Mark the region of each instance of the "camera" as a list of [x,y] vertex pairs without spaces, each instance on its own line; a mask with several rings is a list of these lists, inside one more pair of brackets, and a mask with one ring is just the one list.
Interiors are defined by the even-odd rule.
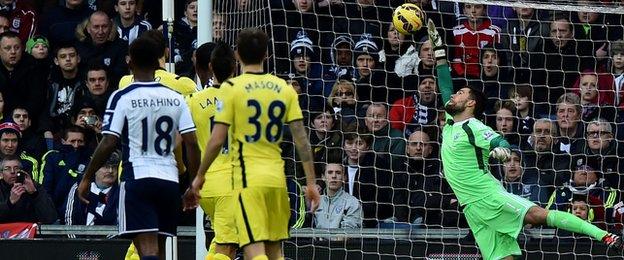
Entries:
[[91,116],[86,116],[83,118],[85,122],[86,125],[90,125],[91,126],[95,125],[98,120],[98,117],[94,115],[89,115]]
[[14,182],[18,183],[22,183],[23,184],[25,180],[26,176],[26,172],[19,170],[16,174],[16,181]]

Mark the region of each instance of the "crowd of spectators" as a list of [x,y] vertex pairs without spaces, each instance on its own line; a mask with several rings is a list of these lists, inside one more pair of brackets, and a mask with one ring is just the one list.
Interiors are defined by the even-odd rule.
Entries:
[[[467,227],[457,200],[445,179],[439,153],[440,134],[445,122],[431,46],[424,29],[412,35],[400,35],[391,23],[392,10],[405,1],[385,0],[269,0],[271,44],[269,71],[283,77],[297,90],[312,144],[318,181],[317,187],[300,186],[302,171],[286,130],[283,149],[295,227],[308,226],[322,228]],[[564,12],[420,0],[407,0],[420,6],[445,38],[455,86],[468,84],[482,89],[489,99],[483,120],[514,145],[510,162],[490,161],[491,171],[505,189],[548,208],[568,210],[580,217],[613,230],[621,230],[623,206],[620,187],[624,187],[624,146],[620,141],[624,136],[624,30],[622,15],[581,12]],[[79,225],[116,224],[115,209],[118,199],[117,168],[120,156],[116,153],[98,172],[88,200],[95,203],[82,204],[75,195],[76,186],[101,136],[102,117],[109,95],[118,88],[120,78],[129,73],[126,62],[128,44],[145,32],[160,27],[160,5],[148,0],[56,1],[0,0],[0,152],[2,179],[0,183],[0,223],[23,221]],[[200,82],[198,90],[211,79],[195,70],[193,55],[197,45],[197,0],[175,1],[179,11],[175,22],[173,56],[178,74]],[[301,197],[306,188],[322,189],[323,198],[318,212],[308,215]],[[223,39],[231,33],[225,14],[214,13],[214,40]],[[254,7],[255,1],[236,1],[235,9],[242,12]]]
[[[76,184],[80,180],[101,137],[102,119],[109,96],[117,89],[121,78],[130,73],[127,64],[128,45],[149,30],[162,28],[162,2],[154,0],[65,0],[59,1],[37,0],[1,0],[0,6],[0,156],[3,172],[0,184],[0,223],[19,222],[32,222],[83,225],[103,224],[112,225],[117,223],[117,205],[119,190],[115,164],[119,164],[119,154],[115,154],[108,164],[100,169],[92,186],[89,200],[95,203],[85,204],[75,196]],[[174,41],[172,58],[180,75],[195,78],[192,57],[197,44],[197,0],[175,1],[176,17],[174,25]],[[223,37],[223,19],[221,19],[215,32],[215,39]]]
[[[298,0],[271,0],[271,12],[274,47],[272,70],[290,82],[300,94],[300,102],[310,128],[319,179],[318,189],[323,189],[326,202],[339,201],[337,216],[328,217],[325,207],[310,225],[320,227],[347,228],[354,227],[350,222],[361,217],[363,227],[466,227],[461,208],[445,180],[439,154],[440,134],[444,124],[444,112],[437,84],[431,45],[424,29],[410,35],[399,34],[392,23],[392,10],[405,2],[417,4],[436,25],[448,48],[450,65],[455,87],[470,85],[481,89],[488,97],[484,121],[513,144],[511,161],[505,162],[490,161],[491,172],[509,192],[519,195],[547,208],[570,211],[582,218],[620,232],[622,207],[621,190],[624,184],[624,145],[620,142],[624,136],[623,92],[624,42],[622,15],[585,12],[570,12],[457,3],[431,0],[334,0],[320,1]],[[289,167],[286,174],[296,180],[302,176],[301,169]],[[574,4],[603,5],[600,1],[584,0]],[[344,183],[342,188],[350,197],[336,190],[336,182]],[[359,201],[362,211],[354,210],[353,197]],[[288,148],[285,157],[296,159]],[[337,170],[336,164],[342,165],[342,170]]]

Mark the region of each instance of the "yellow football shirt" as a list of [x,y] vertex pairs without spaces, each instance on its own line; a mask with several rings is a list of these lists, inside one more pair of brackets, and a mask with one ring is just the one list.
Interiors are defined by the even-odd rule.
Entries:
[[[190,94],[196,92],[196,86],[195,82],[191,79],[187,77],[179,76],[173,73],[171,73],[163,69],[157,69],[155,72],[155,81],[160,83],[176,91],[185,96]],[[119,83],[119,89],[125,88],[134,82],[133,75],[127,75],[122,77]]]
[[224,98],[218,105],[214,121],[229,125],[232,130],[231,154],[234,167],[234,174],[235,188],[244,187],[274,187],[285,188],[284,162],[281,157],[281,144],[284,124],[303,119],[302,112],[298,102],[298,96],[294,89],[283,80],[270,74],[245,73],[223,83],[221,87],[224,91]]
[[[196,133],[199,147],[201,152],[202,158],[205,152],[206,145],[210,139],[216,110],[217,100],[221,99],[221,90],[218,86],[207,88],[188,96],[187,100],[193,120],[196,126]],[[205,183],[200,192],[201,197],[209,197],[229,195],[232,190],[232,164],[229,155],[229,146],[227,139],[220,153],[210,166],[205,176]]]

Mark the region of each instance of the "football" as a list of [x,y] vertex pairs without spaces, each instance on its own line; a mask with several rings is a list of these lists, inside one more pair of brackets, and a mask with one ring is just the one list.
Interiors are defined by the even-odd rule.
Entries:
[[393,24],[397,31],[402,34],[408,35],[413,33],[421,29],[424,19],[422,10],[418,6],[414,4],[409,3],[405,3],[394,10],[393,15]]

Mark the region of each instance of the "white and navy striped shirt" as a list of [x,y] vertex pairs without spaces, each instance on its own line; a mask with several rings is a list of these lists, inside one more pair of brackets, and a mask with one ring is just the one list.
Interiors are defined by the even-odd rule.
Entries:
[[146,31],[153,29],[150,23],[144,20],[136,20],[134,24],[128,27],[124,27],[117,16],[116,22],[117,26],[117,30],[120,38],[128,43],[128,45],[131,43],[143,33]]
[[113,92],[108,101],[107,108],[103,120],[103,134],[109,134],[121,138],[122,154],[122,165],[123,173],[121,179],[125,181],[144,178],[156,178],[169,181],[178,182],[178,171],[173,152],[175,146],[176,132],[183,134],[195,131],[195,127],[188,107],[182,95],[175,91],[157,82],[135,82],[126,88]]

